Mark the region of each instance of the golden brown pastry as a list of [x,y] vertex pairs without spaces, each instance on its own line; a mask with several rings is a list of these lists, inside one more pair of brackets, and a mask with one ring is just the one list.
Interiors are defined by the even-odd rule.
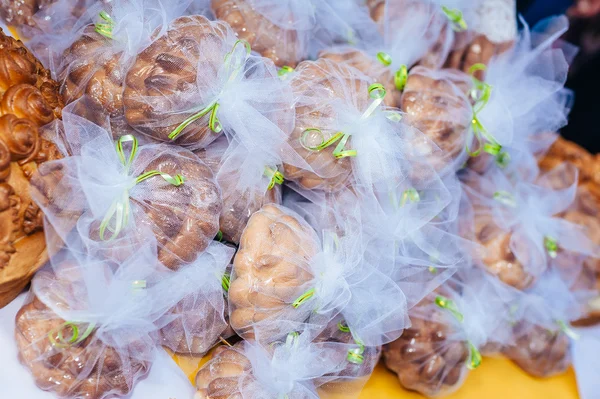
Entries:
[[305,44],[299,37],[303,33],[292,29],[285,29],[276,25],[254,8],[250,0],[211,0],[211,7],[216,17],[228,23],[234,30],[239,38],[247,41],[251,46],[253,50],[270,59],[279,67],[288,66],[294,67],[301,61],[305,59],[307,51]]
[[401,108],[406,114],[406,121],[421,131],[439,147],[444,155],[444,160],[436,158],[429,160],[438,170],[449,161],[460,160],[460,155],[465,153],[467,143],[471,149],[472,144],[468,143],[472,114],[471,104],[465,93],[470,86],[470,77],[457,71],[444,70],[438,71],[419,66],[413,68],[409,74],[407,82],[402,95]]
[[[81,342],[72,345],[58,346],[50,341],[49,336],[56,337],[65,322],[34,296],[32,301],[24,305],[17,314],[16,321],[15,336],[21,362],[31,371],[36,383],[41,389],[51,391],[60,397],[83,397],[91,399],[101,399],[112,394],[121,396],[129,394],[136,381],[146,375],[150,365],[130,357],[127,364],[123,364],[122,355],[115,349],[102,343],[93,332]],[[74,332],[72,327],[66,327],[63,332],[67,337]],[[131,351],[137,351],[132,346]]]
[[50,5],[57,0],[0,0],[0,15],[7,24],[17,26],[24,24],[34,26],[35,24],[33,17],[39,10]]
[[401,384],[407,389],[417,391],[427,396],[434,396],[446,393],[456,386],[461,383],[467,371],[465,364],[469,355],[467,343],[448,339],[452,332],[451,327],[444,323],[435,321],[435,314],[433,320],[427,321],[417,318],[412,319],[412,326],[404,331],[399,339],[383,347],[383,358],[386,366],[398,375]]
[[[354,107],[359,115],[368,107],[370,99],[367,93],[363,93],[361,89],[367,87],[365,83],[353,68],[335,63],[329,60],[321,59],[315,61],[304,61],[298,67],[290,83],[296,98],[307,98],[306,102],[301,100],[296,103],[296,119],[295,128],[289,139],[289,144],[311,167],[313,171],[300,168],[294,165],[284,164],[285,178],[295,182],[305,189],[322,189],[328,191],[335,191],[351,184],[352,164],[351,157],[337,158],[333,155],[336,146],[332,145],[319,151],[312,151],[306,148],[317,146],[338,132],[340,127],[332,127],[329,131],[326,126],[321,126],[324,122],[335,121],[337,114],[331,105],[320,106],[316,103],[311,102],[310,98],[323,98],[325,103],[333,103],[337,99]],[[317,128],[322,130],[322,135],[314,131],[305,134],[305,130]],[[351,148],[351,137],[345,147]]]
[[[192,112],[185,114],[174,114],[172,100],[193,102],[194,93],[197,102],[198,94],[197,75],[199,67],[216,74],[223,61],[225,55],[218,51],[201,51],[201,45],[220,48],[228,33],[228,26],[221,22],[212,22],[201,16],[186,16],[178,18],[171,23],[168,31],[139,54],[126,76],[126,85],[123,98],[126,120],[134,129],[156,140],[170,142],[169,134],[175,130]],[[204,147],[217,138],[219,134],[209,128],[209,113],[191,123],[184,129],[175,142],[181,145],[194,145],[198,148]]]
[[59,80],[61,84],[61,93],[66,104],[73,102],[86,94],[94,105],[112,117],[118,117],[123,115],[123,87],[125,68],[122,58],[123,51],[115,52],[111,40],[96,32],[94,25],[89,25],[84,30],[81,35],[63,54],[62,63],[65,67],[59,73]]
[[50,75],[21,43],[7,36],[0,29],[0,226],[0,307],[4,306],[17,296],[28,283],[34,274],[47,260],[43,228],[43,215],[30,196],[30,180],[40,164],[47,161],[60,158],[61,154],[53,144],[41,137],[39,130],[42,126],[60,116],[62,105],[57,92],[57,84],[50,79]]
[[485,250],[482,262],[487,271],[496,276],[505,283],[518,289],[523,290],[531,286],[535,280],[534,276],[526,272],[522,263],[517,259],[510,246],[511,233],[504,232],[498,227],[491,216],[475,215],[475,236],[477,241],[484,246]]
[[375,58],[358,49],[344,49],[344,51],[325,50],[319,53],[319,58],[323,58],[331,60],[336,63],[345,63],[357,69],[377,82],[383,84],[388,94],[383,101],[387,106],[394,107],[400,107],[401,92],[396,88],[393,71],[389,68],[385,66]]
[[[292,304],[303,292],[304,287],[312,278],[308,262],[319,250],[319,242],[313,230],[282,207],[268,204],[251,216],[241,237],[239,249],[234,260],[234,274],[229,291],[230,321],[235,331],[245,339],[251,339],[255,336],[253,325],[266,319],[277,317],[278,312],[293,311]],[[269,335],[275,333],[268,329],[260,337],[268,343],[277,338]],[[301,318],[303,313],[296,312]]]
[[548,377],[565,372],[571,364],[570,349],[570,341],[566,334],[559,331],[551,331],[541,326],[532,326],[525,322],[520,322],[514,328],[517,338],[515,344],[503,349],[503,354],[529,374],[538,377]]
[[199,370],[195,379],[195,383],[198,390],[193,399],[226,399],[241,398],[239,382],[240,376],[250,372],[252,367],[250,361],[243,353],[240,349],[243,343],[238,343],[234,347],[220,346],[214,350],[212,359]]

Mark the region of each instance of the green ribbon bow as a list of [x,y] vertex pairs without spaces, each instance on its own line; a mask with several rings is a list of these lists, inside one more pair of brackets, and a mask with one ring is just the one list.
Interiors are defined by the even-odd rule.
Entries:
[[[88,323],[86,328],[81,335],[80,332],[83,328],[78,323],[69,321],[62,324],[58,329],[50,331],[48,334],[48,338],[52,346],[59,348],[64,348],[79,344],[85,340],[95,330],[95,323]],[[69,338],[66,338],[66,332],[69,328],[71,330],[71,334]]]
[[[435,299],[435,303],[437,306],[450,312],[455,319],[461,323],[463,322],[464,318],[463,314],[459,310],[456,304],[451,300],[441,295],[437,295]],[[473,370],[477,368],[481,364],[482,358],[481,354],[477,348],[469,341],[467,341],[467,345],[469,350],[469,357],[466,365],[468,369]]]
[[[359,347],[348,350],[347,356],[347,360],[351,363],[361,365],[364,361],[364,356],[365,346],[358,340],[353,337],[353,339],[358,346]],[[352,333],[349,327],[340,321],[337,325],[339,330],[345,333]]]
[[290,66],[284,65],[278,71],[278,76],[283,79],[287,77],[290,73],[294,72],[295,70],[294,68]]
[[299,308],[302,304],[312,297],[315,293],[315,288],[311,288],[297,298],[292,304],[292,305],[295,309]]
[[100,18],[106,22],[104,23],[95,23],[95,31],[101,35],[109,39],[113,39],[112,31],[113,31],[115,25],[114,21],[108,13],[102,10],[99,14]]
[[544,246],[548,254],[551,258],[556,258],[558,254],[558,244],[557,240],[549,236],[545,236],[544,239]]
[[[151,170],[138,176],[132,186],[124,191],[120,198],[114,200],[101,223],[99,231],[100,239],[104,241],[109,241],[115,239],[126,226],[128,223],[131,210],[130,209],[129,190],[134,186],[152,177],[159,176],[172,185],[178,187],[184,183],[184,177],[179,174],[172,176],[166,173],[156,170]],[[125,172],[128,173],[132,165],[138,149],[138,141],[133,135],[126,135],[120,137],[116,143],[116,151],[121,162],[125,167]],[[126,142],[131,142],[131,150],[127,158],[123,146]],[[107,229],[112,233],[108,239],[106,236]]]
[[500,191],[496,191],[493,195],[493,199],[503,204],[504,205],[514,208],[517,206],[516,200],[515,198],[510,192],[502,190],[498,190]]
[[570,338],[574,340],[578,340],[581,336],[573,330],[570,326],[569,324],[562,320],[557,320],[556,322],[558,325],[561,331]]
[[221,281],[221,285],[225,293],[226,293],[229,291],[231,282],[231,277],[230,273],[226,273],[222,276]]
[[[494,136],[487,131],[479,119],[479,113],[483,110],[490,100],[492,93],[492,86],[472,76],[474,89],[471,91],[471,96],[475,102],[473,108],[472,127],[473,133],[478,143],[478,147],[475,151],[471,151],[467,142],[466,147],[466,151],[472,157],[480,156],[481,150],[495,157],[496,163],[503,168],[510,162],[510,156],[497,141]],[[488,69],[484,64],[479,63],[474,65],[469,69],[469,73],[473,74],[477,71]]]
[[[207,105],[207,106],[198,112],[192,115],[185,120],[175,129],[168,135],[169,139],[174,140],[191,124],[197,120],[210,113],[208,125],[211,130],[216,133],[220,133],[222,130],[222,126],[217,115],[220,105],[217,97]],[[231,70],[231,74],[228,79],[227,83],[231,82],[236,79],[242,70],[251,52],[251,46],[246,40],[237,40],[234,44],[230,52],[227,53],[224,58],[224,65]],[[243,45],[245,49],[244,57],[232,58],[238,45]]]
[[468,26],[465,20],[461,11],[457,9],[451,9],[445,6],[442,6],[442,10],[445,15],[452,24],[452,29],[457,32],[462,32],[467,30]]
[[[336,143],[338,143],[333,152],[334,157],[338,159],[346,157],[353,157],[357,156],[357,150],[346,150],[344,149],[350,137],[350,133],[339,132],[335,133],[332,137],[327,140],[325,140],[323,132],[317,128],[307,128],[302,134],[300,138],[300,142],[303,147],[310,151],[320,151]],[[369,96],[373,100],[361,117],[361,119],[368,119],[383,101],[386,94],[385,88],[379,83],[374,84],[370,85],[368,90]],[[306,144],[307,136],[312,133],[316,133],[320,135],[322,142],[316,146],[310,146]]]
[[[397,90],[402,91],[406,85],[408,77],[408,67],[403,63],[394,73],[394,83]],[[392,65],[392,60],[391,56],[387,53],[383,52],[377,52],[377,60],[386,67]]]
[[269,184],[268,187],[269,190],[274,188],[276,184],[281,186],[284,182],[285,178],[283,174],[275,168],[265,167],[265,170],[264,175],[271,179]]

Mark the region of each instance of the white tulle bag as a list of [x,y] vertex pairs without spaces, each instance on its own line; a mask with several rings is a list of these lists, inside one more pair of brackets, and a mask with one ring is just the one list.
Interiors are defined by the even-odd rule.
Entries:
[[429,396],[446,395],[459,388],[470,371],[476,369],[482,362],[481,352],[485,345],[495,344],[501,346],[510,342],[512,336],[504,326],[508,323],[510,302],[518,292],[503,284],[494,277],[476,268],[472,268],[460,273],[425,298],[410,311],[411,325],[398,340],[385,346],[383,353],[387,367],[396,372],[403,386]]
[[131,127],[154,140],[178,144],[193,150],[204,148],[223,133],[230,138],[235,137],[248,148],[250,144],[270,146],[277,144],[289,134],[293,127],[293,114],[291,108],[291,94],[280,79],[274,66],[269,60],[252,54],[249,43],[237,38],[233,30],[223,21],[211,21],[201,16],[186,16],[174,20],[163,35],[159,37],[138,56],[127,74],[124,95],[125,118]]
[[572,341],[578,339],[578,335],[571,326],[570,322],[582,317],[585,301],[593,296],[593,292],[584,290],[574,290],[559,272],[551,269],[543,275],[535,285],[511,305],[513,344],[503,348],[503,354],[528,373],[537,377],[547,377],[565,372],[571,364],[571,347]]
[[[564,88],[570,61],[574,55],[574,49],[566,45],[556,45],[557,40],[568,28],[567,18],[564,16],[547,19],[539,23],[531,30],[525,25],[513,49],[492,59],[485,71],[485,83],[475,79],[471,96],[474,102],[473,134],[478,144],[468,150],[471,155],[478,158],[472,160],[472,167],[480,172],[488,169],[495,164],[509,173],[517,174],[528,180],[537,173],[537,164],[534,156],[541,154],[552,144],[553,140],[542,140],[544,133],[556,131],[567,123],[567,116],[571,106],[571,92]],[[472,72],[485,67],[479,64],[472,67]]]
[[[476,239],[483,247],[485,251],[481,255],[481,263],[492,273],[497,275],[508,284],[521,289],[529,287],[548,267],[549,261],[557,256],[560,251],[569,251],[576,254],[592,256],[597,253],[597,246],[588,238],[584,229],[559,217],[558,214],[567,209],[575,198],[577,183],[577,170],[569,164],[557,168],[540,177],[535,184],[524,181],[512,182],[500,169],[492,169],[482,176],[474,172],[469,172],[462,175],[463,185],[474,211],[474,230]],[[560,189],[553,189],[550,182],[558,177],[571,179]],[[571,171],[565,174],[565,168]]]
[[389,94],[381,84],[377,83],[354,68],[325,59],[314,61],[304,61],[286,80],[293,90],[295,101],[295,127],[287,142],[306,161],[301,166],[284,161],[285,178],[304,190],[318,190],[334,192],[345,187],[364,187],[368,190],[379,184],[395,185],[399,181],[409,180],[417,184],[421,181],[434,180],[437,173],[428,161],[429,156],[441,150],[420,132],[404,122],[400,110],[383,107],[384,98]]
[[310,332],[291,332],[285,337],[267,346],[262,346],[254,341],[242,341],[232,346],[221,346],[215,352],[213,358],[198,371],[196,378],[197,397],[203,398],[223,396],[230,397],[236,396],[250,399],[267,398],[319,398],[319,387],[338,378],[338,374],[345,368],[349,344],[313,342]]
[[267,205],[251,217],[240,241],[240,248],[235,257],[229,299],[231,324],[238,334],[247,339],[259,337],[267,342],[278,339],[290,331],[302,331],[306,329],[323,330],[336,315],[341,314],[356,341],[366,346],[376,346],[396,338],[407,324],[406,297],[393,280],[378,269],[377,259],[369,259],[365,254],[366,241],[358,224],[334,225],[321,229],[321,236],[296,213],[281,206]]
[[139,144],[135,136],[125,135],[114,141],[111,132],[71,112],[73,107],[69,106],[63,110],[63,142],[67,150],[64,159],[44,164],[32,178],[32,197],[43,210],[48,223],[63,241],[69,243],[71,234],[81,238],[90,252],[101,252],[106,256],[118,256],[135,248],[152,235],[158,248],[158,258],[164,265],[175,269],[184,264],[194,261],[218,233],[218,220],[222,205],[221,193],[210,168],[192,153],[177,146],[162,144]]

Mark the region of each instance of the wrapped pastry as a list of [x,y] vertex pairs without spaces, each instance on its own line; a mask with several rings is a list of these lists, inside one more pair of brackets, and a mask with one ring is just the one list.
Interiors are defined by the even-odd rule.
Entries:
[[110,265],[94,259],[87,259],[76,252],[65,251],[55,256],[52,261],[52,267],[38,273],[33,280],[29,300],[17,313],[15,336],[21,362],[31,371],[36,383],[41,389],[52,391],[59,397],[74,398],[104,398],[110,395],[128,395],[140,378],[146,375],[150,366],[155,345],[150,335],[157,330],[156,317],[160,317],[152,303],[158,294],[157,290],[138,288],[149,283],[157,276],[152,266],[152,253],[142,251],[115,270]]
[[571,364],[571,340],[577,337],[576,333],[570,328],[570,321],[575,320],[582,314],[584,299],[590,296],[591,292],[572,290],[567,284],[564,277],[554,270],[550,270],[534,286],[515,302],[511,306],[513,310],[512,332],[514,337],[514,343],[503,348],[503,354],[514,362],[527,373],[537,377],[548,377],[565,372]]
[[197,392],[194,399],[223,398],[274,399],[285,397],[304,399],[319,399],[317,388],[329,379],[326,375],[334,374],[343,368],[348,346],[341,344],[312,342],[308,331],[301,334],[291,332],[285,339],[264,347],[253,341],[242,341],[231,347],[221,346],[215,350],[213,358],[200,369],[196,376]]
[[323,237],[319,239],[315,230],[296,214],[286,208],[273,205],[267,205],[251,217],[240,241],[240,248],[235,258],[229,300],[232,327],[245,339],[262,338],[266,344],[280,338],[288,331],[299,331],[309,326],[317,331],[326,328],[332,318],[339,314],[343,316],[354,337],[366,346],[377,346],[398,336],[401,332],[407,320],[405,295],[390,278],[378,270],[378,259],[365,259],[364,243],[359,226],[352,222],[343,226],[319,227]]
[[190,16],[177,18],[169,26],[167,31],[139,54],[127,75],[124,96],[125,116],[129,125],[141,133],[161,142],[173,142],[194,150],[206,147],[223,132],[229,137],[237,136],[245,145],[258,131],[263,139],[280,140],[292,130],[291,95],[278,77],[274,65],[267,59],[251,55],[250,47],[247,42],[237,39],[232,29],[225,23],[218,21],[212,22],[201,16]]
[[0,3],[0,15],[7,24],[17,26],[25,24],[32,25],[34,24],[33,16],[42,9],[49,6],[57,0],[22,0],[18,1],[10,0],[2,0]]
[[[328,49],[321,53],[321,57],[330,59],[336,62],[344,62],[358,69],[370,78],[383,84],[389,94],[385,104],[391,106],[400,107],[400,95],[405,85],[408,70],[421,59],[435,46],[438,39],[442,34],[447,21],[442,12],[440,7],[426,2],[399,0],[388,0],[390,1],[370,2],[371,16],[377,24],[380,35],[379,39],[365,45],[364,49],[346,46]],[[441,45],[447,49],[441,51],[445,53],[449,50],[450,40],[443,39],[449,43]],[[442,64],[431,65],[427,66],[438,67]]]
[[309,190],[316,189],[332,192],[347,186],[363,186],[368,188],[375,184],[394,181],[400,176],[430,179],[437,174],[427,162],[439,149],[418,131],[403,122],[398,111],[380,106],[386,95],[386,90],[352,67],[325,59],[302,62],[288,80],[294,92],[296,114],[295,127],[289,139],[289,144],[307,163],[303,166],[284,163],[285,176],[303,189]]
[[188,265],[176,273],[159,264],[150,238],[148,245],[140,247],[122,262],[116,263],[83,253],[81,244],[71,239],[69,246],[53,257],[49,266],[35,275],[29,300],[17,313],[15,336],[21,362],[30,370],[38,387],[65,398],[94,398],[99,399],[130,394],[137,382],[148,373],[154,358],[157,334],[162,327],[172,329],[174,317],[170,312],[172,306],[199,292],[198,281],[207,274],[202,263]]
[[0,97],[0,216],[2,228],[0,232],[0,307],[4,306],[17,296],[29,282],[33,275],[48,259],[43,229],[43,214],[31,197],[29,189],[32,176],[42,163],[60,158],[61,155],[53,143],[43,136],[39,129],[59,116],[63,105],[58,96],[56,83],[50,78],[50,74],[22,44],[0,31]]
[[[154,38],[165,34],[169,22],[183,13],[189,1],[180,0],[166,4],[163,0],[117,0],[106,4],[100,2],[89,9],[83,19],[76,26],[84,25],[79,31],[71,33],[75,38],[69,37],[69,44],[62,54],[57,70],[63,98],[66,104],[72,102],[86,94],[97,109],[115,118],[123,116],[123,95],[125,75],[138,53],[150,44]],[[93,16],[93,20],[87,21],[89,15]],[[52,46],[59,47],[58,43]]]
[[[541,154],[552,144],[552,140],[545,140],[548,131],[555,131],[566,124],[570,105],[570,92],[564,88],[569,63],[574,50],[566,45],[559,46],[555,42],[568,28],[567,18],[563,16],[548,19],[541,22],[530,31],[527,26],[522,31],[518,41],[513,49],[493,59],[486,70],[486,82],[475,80],[475,89],[470,93],[474,102],[473,135],[477,142],[469,152],[474,158],[470,164],[472,168],[481,173],[496,164],[510,173],[518,173],[526,179],[533,179],[537,173],[537,164],[535,156]],[[474,69],[483,68],[480,64]]]
[[[502,53],[512,46],[517,37],[517,6],[515,0],[481,0],[476,4],[470,7],[469,35],[457,34],[452,51],[446,62],[446,67],[457,69],[467,72],[474,65],[481,63],[487,65],[493,57]],[[482,79],[484,75],[483,71],[477,71],[477,78]]]
[[401,338],[383,347],[383,356],[386,366],[397,374],[401,384],[407,389],[416,391],[427,396],[437,396],[450,394],[461,386],[469,371],[477,368],[481,362],[480,349],[487,343],[507,344],[511,337],[503,327],[509,317],[507,301],[513,298],[514,292],[486,273],[475,269],[471,269],[461,274],[460,280],[455,278],[426,297],[423,301],[410,311],[412,326],[404,331]]
[[[574,199],[577,182],[577,173],[576,169],[565,175],[564,169],[556,169],[539,178],[537,184],[520,181],[513,183],[499,170],[493,169],[481,176],[473,172],[462,175],[463,186],[474,210],[474,231],[476,240],[483,246],[484,252],[481,256],[481,263],[491,273],[498,276],[502,281],[519,289],[526,289],[547,269],[549,260],[556,257],[559,251],[568,251],[582,255],[592,255],[597,251],[592,243],[580,227],[556,216],[568,208]],[[571,176],[571,182],[561,190],[553,190],[545,181],[553,179],[556,174],[563,176]],[[567,164],[566,168],[574,169]]]
[[220,230],[225,241],[237,244],[250,216],[264,205],[269,203],[281,204],[282,200],[281,186],[284,178],[277,166],[280,161],[277,154],[268,152],[265,148],[255,147],[249,149],[236,142],[228,144],[226,139],[222,137],[205,149],[197,152],[198,156],[212,169],[223,194],[223,209],[219,220]]
[[[159,259],[165,266],[176,269],[182,264],[192,262],[209,244],[218,232],[218,220],[222,205],[221,193],[210,168],[192,153],[179,147],[162,144],[138,145],[137,139],[130,135],[121,136],[115,143],[112,133],[70,112],[74,108],[70,105],[65,109],[63,121],[65,140],[70,145],[68,157],[48,164],[39,170],[35,179],[33,197],[45,212],[48,221],[63,240],[67,241],[70,233],[74,231],[83,238],[89,251],[113,252],[116,257],[122,252],[115,249],[122,247],[130,247],[144,238],[144,231],[149,230],[156,239]],[[52,175],[57,181],[51,184],[44,184]]]
[[226,22],[233,28],[239,38],[247,41],[255,51],[272,60],[278,67],[289,66],[294,67],[300,62],[309,58],[310,53],[335,43],[346,43],[366,40],[374,34],[374,28],[370,22],[367,10],[354,2],[335,0],[287,0],[283,1],[263,0],[211,0],[212,11],[217,18]]
[[225,281],[226,270],[235,252],[234,249],[217,242],[212,242],[204,252],[189,266],[184,267],[178,272],[185,280],[188,285],[196,287],[164,316],[171,321],[159,331],[161,345],[170,349],[174,352],[197,356],[202,356],[226,335],[227,337],[232,334],[227,332],[229,325],[225,319],[226,309],[226,302],[224,288],[227,288]]
[[413,68],[410,72],[402,95],[400,108],[406,113],[406,120],[426,135],[441,149],[444,159],[440,166],[440,160],[432,159],[431,162],[437,169],[449,163],[455,170],[462,167],[468,156],[467,149],[472,147],[472,138],[470,131],[473,114],[473,110],[467,94],[470,90],[472,84],[470,76],[454,70],[434,70],[419,66]]

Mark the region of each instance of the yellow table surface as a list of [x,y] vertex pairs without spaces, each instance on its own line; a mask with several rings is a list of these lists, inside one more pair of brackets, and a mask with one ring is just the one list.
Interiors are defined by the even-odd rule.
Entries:
[[[529,376],[510,361],[502,358],[485,358],[480,367],[469,374],[463,386],[457,392],[444,397],[450,399],[577,399],[578,397],[575,375],[572,368],[562,375],[551,378],[541,379]],[[361,392],[359,399],[394,399],[401,398],[412,399],[423,398],[422,395],[404,390],[399,383],[394,373],[390,372],[380,363]],[[172,355],[173,359],[184,371],[193,384],[196,371],[211,357],[200,358]]]

